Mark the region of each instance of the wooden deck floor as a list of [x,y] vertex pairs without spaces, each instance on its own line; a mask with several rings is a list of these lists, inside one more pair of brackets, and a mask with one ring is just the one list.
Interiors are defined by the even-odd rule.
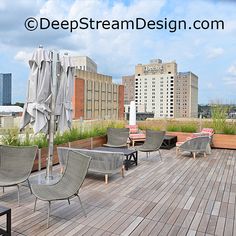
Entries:
[[[211,235],[236,235],[236,209],[235,205],[236,195],[236,150],[212,150],[212,154],[205,158],[201,156],[194,159],[186,155],[175,158],[175,149],[170,150],[162,150],[163,159],[162,163],[153,153],[148,160],[144,155],[139,155],[139,164],[125,172],[125,179],[118,174],[111,178],[108,185],[104,184],[103,177],[97,176],[88,176],[83,185],[80,195],[88,216],[83,216],[78,200],[74,198],[69,206],[66,201],[52,203],[50,228],[46,230],[47,203],[38,200],[37,211],[33,213],[34,198],[26,187],[21,187],[21,206],[17,208],[17,193],[16,188],[7,188],[4,194],[0,192],[0,204],[12,208],[12,235],[63,235],[84,235],[89,236],[100,235],[104,236],[113,235],[133,236],[140,235]],[[4,226],[5,217],[0,217],[0,225]]]

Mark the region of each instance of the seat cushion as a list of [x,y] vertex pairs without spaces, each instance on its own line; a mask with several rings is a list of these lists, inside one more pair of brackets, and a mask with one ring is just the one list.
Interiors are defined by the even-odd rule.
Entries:
[[142,133],[138,133],[136,134],[131,134],[128,136],[132,139],[133,138],[144,138],[145,140],[146,134]]
[[130,134],[134,134],[138,133],[139,130],[137,125],[127,125],[126,128],[129,128],[129,132]]

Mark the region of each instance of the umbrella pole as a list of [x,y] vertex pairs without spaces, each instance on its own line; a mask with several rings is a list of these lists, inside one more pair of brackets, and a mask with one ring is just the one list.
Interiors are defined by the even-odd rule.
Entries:
[[53,161],[53,144],[54,140],[55,124],[55,107],[56,99],[57,85],[58,77],[60,76],[58,72],[59,60],[59,53],[57,53],[54,51],[50,52],[50,54],[52,62],[52,94],[50,108],[51,110],[49,124],[48,130],[49,129],[48,135],[49,133],[48,142],[48,155],[47,162],[46,175],[46,179],[49,180],[53,179],[52,171]]

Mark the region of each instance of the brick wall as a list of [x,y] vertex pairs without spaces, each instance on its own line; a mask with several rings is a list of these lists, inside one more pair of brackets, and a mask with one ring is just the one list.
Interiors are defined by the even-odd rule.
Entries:
[[73,100],[72,98],[73,114],[73,119],[79,119],[80,117],[84,117],[84,85],[85,81],[84,80],[77,77],[75,77],[74,91]]
[[124,87],[123,85],[119,85],[119,89],[117,90],[119,90],[118,99],[119,99],[118,106],[119,106],[118,111],[118,118],[123,120],[124,118]]

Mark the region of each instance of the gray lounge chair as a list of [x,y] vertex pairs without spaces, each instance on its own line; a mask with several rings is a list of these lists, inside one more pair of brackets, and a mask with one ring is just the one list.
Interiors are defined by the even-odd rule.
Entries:
[[107,131],[107,143],[102,145],[109,147],[127,147],[127,143],[129,136],[129,129],[127,128],[108,128]]
[[162,160],[160,149],[162,143],[165,135],[165,131],[160,131],[146,130],[146,139],[143,145],[136,147],[136,150],[147,153],[147,158],[149,154],[150,156],[150,152],[158,151],[160,155],[160,159]]
[[5,187],[16,186],[17,186],[18,190],[18,205],[20,205],[20,200],[19,185],[24,182],[27,181],[31,192],[30,184],[28,179],[32,170],[34,161],[36,154],[37,150],[37,146],[18,147],[14,146],[9,146],[1,145],[0,148],[0,187],[3,187],[3,192]]
[[86,214],[79,196],[79,191],[87,173],[87,172],[91,158],[75,150],[69,150],[68,155],[66,167],[64,172],[61,178],[57,183],[50,185],[32,185],[32,191],[36,198],[35,200],[34,211],[36,210],[37,199],[44,201],[48,201],[48,208],[47,229],[49,225],[50,207],[52,201],[63,200],[68,200],[70,205],[70,198],[77,196],[81,205],[83,212],[86,217]]
[[209,146],[210,138],[209,136],[202,136],[194,138],[193,138],[186,141],[179,146],[177,147],[176,148],[177,157],[179,153],[181,151],[186,151],[192,153],[195,160],[195,158],[197,153],[204,153],[204,157],[206,157],[207,147]]

